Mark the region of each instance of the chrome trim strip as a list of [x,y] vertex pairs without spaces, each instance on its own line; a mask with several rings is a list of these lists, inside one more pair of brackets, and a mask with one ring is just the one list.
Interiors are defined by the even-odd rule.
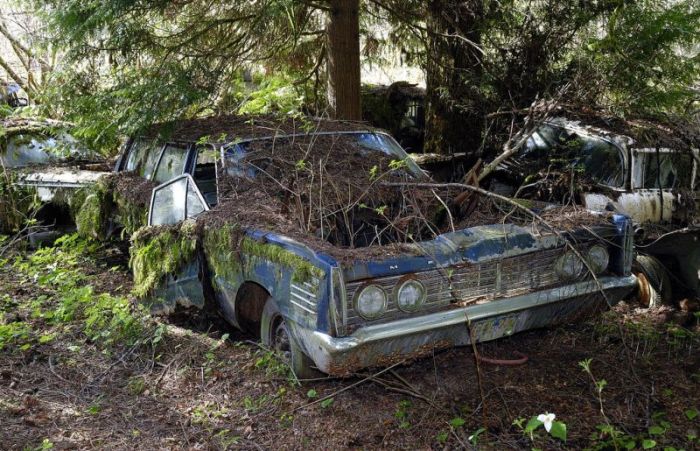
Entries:
[[315,308],[316,306],[315,302],[313,302],[310,300],[299,295],[292,291],[289,293],[295,298],[307,304],[312,308]]
[[296,284],[295,283],[291,283],[291,288],[296,290],[310,297],[315,299],[316,297],[316,295],[310,292],[305,290]]
[[293,300],[290,299],[290,303],[311,314],[316,315],[316,312],[309,309],[299,304]]

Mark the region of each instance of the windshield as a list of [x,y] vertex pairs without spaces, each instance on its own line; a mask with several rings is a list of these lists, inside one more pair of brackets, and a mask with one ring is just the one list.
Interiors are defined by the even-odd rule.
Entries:
[[622,154],[619,148],[606,140],[576,132],[572,130],[556,126],[545,124],[535,131],[527,141],[518,158],[522,161],[539,161],[547,165],[556,164],[572,166],[596,182],[613,187],[622,187],[624,183],[624,162]]
[[[404,162],[410,173],[420,178],[424,174],[418,166],[392,137],[383,133],[365,132],[356,132],[357,133],[319,134],[315,136],[341,136],[346,139],[357,145],[364,156],[371,157],[373,152],[381,152],[400,161]],[[252,142],[271,141],[277,144],[287,143],[299,137],[293,136],[290,137],[273,137],[241,142],[226,148],[225,152],[227,171],[231,176],[239,176],[245,174],[254,177],[256,170],[244,167],[243,158],[248,154]],[[299,135],[308,139],[312,135]]]
[[64,162],[70,159],[81,158],[98,160],[99,156],[81,147],[79,143],[69,134],[63,133],[54,137],[37,134],[17,134],[7,138],[5,148],[0,154],[0,159],[5,167],[14,168],[58,162]]

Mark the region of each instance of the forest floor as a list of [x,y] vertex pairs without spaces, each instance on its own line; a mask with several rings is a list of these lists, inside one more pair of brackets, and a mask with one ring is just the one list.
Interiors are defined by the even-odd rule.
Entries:
[[[276,357],[214,316],[192,312],[166,318],[152,316],[134,307],[128,296],[131,284],[125,249],[91,245],[71,237],[41,252],[0,254],[0,449],[365,449],[372,448],[445,449],[470,448],[479,449],[699,449],[700,421],[700,336],[697,317],[672,311],[641,312],[623,303],[614,310],[587,322],[528,332],[478,346],[478,352],[489,357],[508,358],[521,351],[530,358],[523,366],[476,365],[472,347],[458,348],[387,370],[374,370],[348,378],[298,383]],[[566,441],[548,434],[538,423],[527,423],[542,413],[553,413],[566,427]]]

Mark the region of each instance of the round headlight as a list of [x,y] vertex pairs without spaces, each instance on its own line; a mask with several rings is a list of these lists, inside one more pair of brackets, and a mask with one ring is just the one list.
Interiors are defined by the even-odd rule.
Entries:
[[601,273],[607,269],[609,262],[609,254],[606,248],[600,245],[594,245],[588,252],[588,261],[590,266],[593,271],[597,274]]
[[556,273],[563,279],[575,279],[582,275],[584,268],[584,264],[578,256],[570,251],[567,252],[557,259],[555,266]]
[[376,285],[367,285],[359,291],[355,297],[355,309],[358,314],[365,319],[375,319],[382,315],[385,311],[387,306],[387,297],[383,289]]
[[397,284],[394,295],[399,309],[405,312],[414,312],[419,309],[426,299],[426,290],[423,284],[419,281],[415,279],[407,279]]

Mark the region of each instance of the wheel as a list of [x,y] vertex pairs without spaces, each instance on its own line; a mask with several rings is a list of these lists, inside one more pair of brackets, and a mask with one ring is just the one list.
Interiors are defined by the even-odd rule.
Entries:
[[314,367],[314,363],[302,350],[290,332],[284,317],[282,315],[276,302],[273,297],[268,297],[262,312],[261,325],[261,339],[263,344],[277,353],[290,367],[298,379],[311,379],[325,376]]
[[645,255],[637,255],[633,264],[633,271],[637,277],[639,286],[638,297],[639,302],[645,307],[652,308],[664,305],[671,305],[673,301],[672,289],[669,274],[659,260],[653,257]]

